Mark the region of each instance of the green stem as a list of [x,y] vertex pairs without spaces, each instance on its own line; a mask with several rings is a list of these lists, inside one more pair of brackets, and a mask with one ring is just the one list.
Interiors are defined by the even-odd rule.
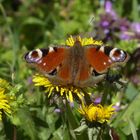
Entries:
[[109,89],[110,85],[109,84],[111,83],[107,83],[105,86],[106,88],[103,94],[101,104],[104,105],[106,103],[108,95],[110,92],[110,87]]
[[101,127],[98,134],[97,139],[98,140],[102,140],[103,130],[103,128]]
[[74,129],[78,128],[79,126],[78,121],[76,119],[76,115],[75,117],[72,111],[72,109],[67,101],[66,102],[66,115],[68,122],[68,127],[70,131],[70,133],[74,139],[74,136],[76,140],[83,140],[87,138],[87,137],[86,133],[82,133],[81,135],[77,135],[74,133]]
[[14,126],[14,129],[13,140],[17,140],[17,135],[16,126]]

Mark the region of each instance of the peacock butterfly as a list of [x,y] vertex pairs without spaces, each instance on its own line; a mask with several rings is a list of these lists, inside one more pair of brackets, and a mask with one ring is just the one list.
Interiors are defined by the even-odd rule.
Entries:
[[105,78],[109,68],[117,66],[127,62],[129,58],[129,54],[124,51],[120,49],[102,45],[94,45],[92,44],[83,46],[79,40],[75,38],[74,43],[75,44],[71,47],[67,45],[60,45],[47,48],[43,49],[37,49],[29,52],[25,54],[25,58],[26,62],[32,64],[40,70],[53,84],[58,85],[70,85],[78,87],[88,87],[98,83],[104,79]]

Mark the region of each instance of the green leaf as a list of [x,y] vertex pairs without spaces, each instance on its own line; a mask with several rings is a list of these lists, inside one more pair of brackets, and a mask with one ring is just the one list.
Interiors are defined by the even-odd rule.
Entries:
[[128,119],[131,131],[132,131],[132,135],[134,140],[138,140],[138,138],[135,125],[133,121],[130,119]]
[[67,126],[62,125],[64,126],[62,126],[53,133],[53,140],[70,140],[69,131],[68,133],[69,130],[65,127]]
[[91,140],[97,140],[98,138],[99,130],[98,130],[95,128],[89,128],[88,131],[88,139]]
[[77,121],[75,116],[74,115],[72,111],[72,109],[67,102],[67,107],[66,112],[67,110],[66,114],[67,112],[66,116],[68,120],[69,127],[70,133],[74,139],[78,139],[83,140],[88,136],[84,133],[81,134],[83,135],[75,135],[74,130],[74,129],[78,128],[78,121]]
[[23,25],[31,24],[35,24],[43,26],[44,25],[45,25],[44,21],[43,21],[38,18],[32,17],[28,17],[23,23]]
[[136,89],[132,83],[129,83],[127,87],[125,95],[127,98],[128,99],[131,101],[131,99],[132,101],[134,97],[138,94],[138,90]]
[[127,135],[131,134],[132,131],[130,127],[127,127],[131,124],[129,124],[130,122],[128,121],[129,119],[133,121],[136,127],[138,127],[140,124],[140,110],[139,112],[140,106],[140,94],[137,94],[130,103],[127,108],[118,114],[118,116],[116,116],[116,118],[113,123],[113,125],[112,123],[113,127],[121,129],[123,132],[124,133]]
[[35,125],[29,111],[28,112],[27,108],[23,108],[23,109],[18,110],[17,114],[14,115],[16,115],[13,119],[12,121],[14,125],[15,124],[16,126],[20,126],[21,129],[24,130],[25,134],[30,137],[31,140],[33,140],[37,139],[37,131],[35,127]]
[[139,16],[139,8],[138,7],[139,5],[137,0],[133,0],[132,3],[132,10],[133,8],[132,13],[132,17],[134,21],[140,21]]
[[89,127],[85,124],[83,125],[82,125],[75,129],[74,132],[76,132],[76,134],[80,134],[88,128]]

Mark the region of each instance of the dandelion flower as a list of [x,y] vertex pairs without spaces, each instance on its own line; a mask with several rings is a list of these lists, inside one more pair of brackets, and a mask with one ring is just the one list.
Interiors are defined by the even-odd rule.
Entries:
[[73,102],[74,95],[75,96],[77,96],[81,101],[84,95],[84,93],[80,90],[81,89],[76,87],[70,86],[65,86],[59,85],[55,85],[50,82],[47,77],[40,75],[36,74],[35,76],[34,74],[33,81],[35,84],[35,86],[42,86],[46,88],[45,92],[49,93],[48,94],[48,97],[57,93],[60,95],[58,96],[66,97],[67,100],[71,102]]
[[88,106],[83,104],[82,103],[81,109],[80,107],[78,111],[81,113],[79,114],[81,114],[90,122],[95,122],[102,123],[109,122],[111,118],[115,112],[115,110],[112,106],[112,105],[104,107],[100,104],[96,105],[92,104]]

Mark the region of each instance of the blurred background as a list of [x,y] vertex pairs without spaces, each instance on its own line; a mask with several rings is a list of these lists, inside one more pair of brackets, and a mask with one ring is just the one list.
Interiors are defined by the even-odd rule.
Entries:
[[[140,0],[114,0],[110,1],[100,0],[0,0],[0,77],[8,81],[14,88],[14,92],[18,99],[16,102],[16,110],[14,107],[14,115],[10,120],[5,117],[4,118],[0,125],[0,140],[56,140],[69,140],[73,139],[71,135],[70,130],[64,122],[66,122],[66,118],[62,116],[62,112],[53,113],[56,108],[58,108],[57,103],[52,105],[46,96],[44,96],[43,90],[34,87],[32,81],[32,76],[35,71],[31,68],[29,68],[25,61],[23,56],[28,51],[37,48],[45,48],[52,44],[64,44],[66,39],[71,35],[80,35],[83,37],[92,37],[97,40],[102,40],[105,44],[120,48],[126,51],[130,54],[131,58],[128,63],[128,64],[122,71],[123,75],[129,82],[123,91],[122,109],[128,106],[127,110],[121,112],[119,119],[114,120],[112,127],[115,128],[121,140],[135,139],[140,138],[140,101],[139,103],[140,95],[140,38]],[[82,118],[76,113],[74,113],[75,119],[79,120]],[[125,120],[125,116],[129,117],[130,122]],[[120,100],[115,97],[114,100]]]

